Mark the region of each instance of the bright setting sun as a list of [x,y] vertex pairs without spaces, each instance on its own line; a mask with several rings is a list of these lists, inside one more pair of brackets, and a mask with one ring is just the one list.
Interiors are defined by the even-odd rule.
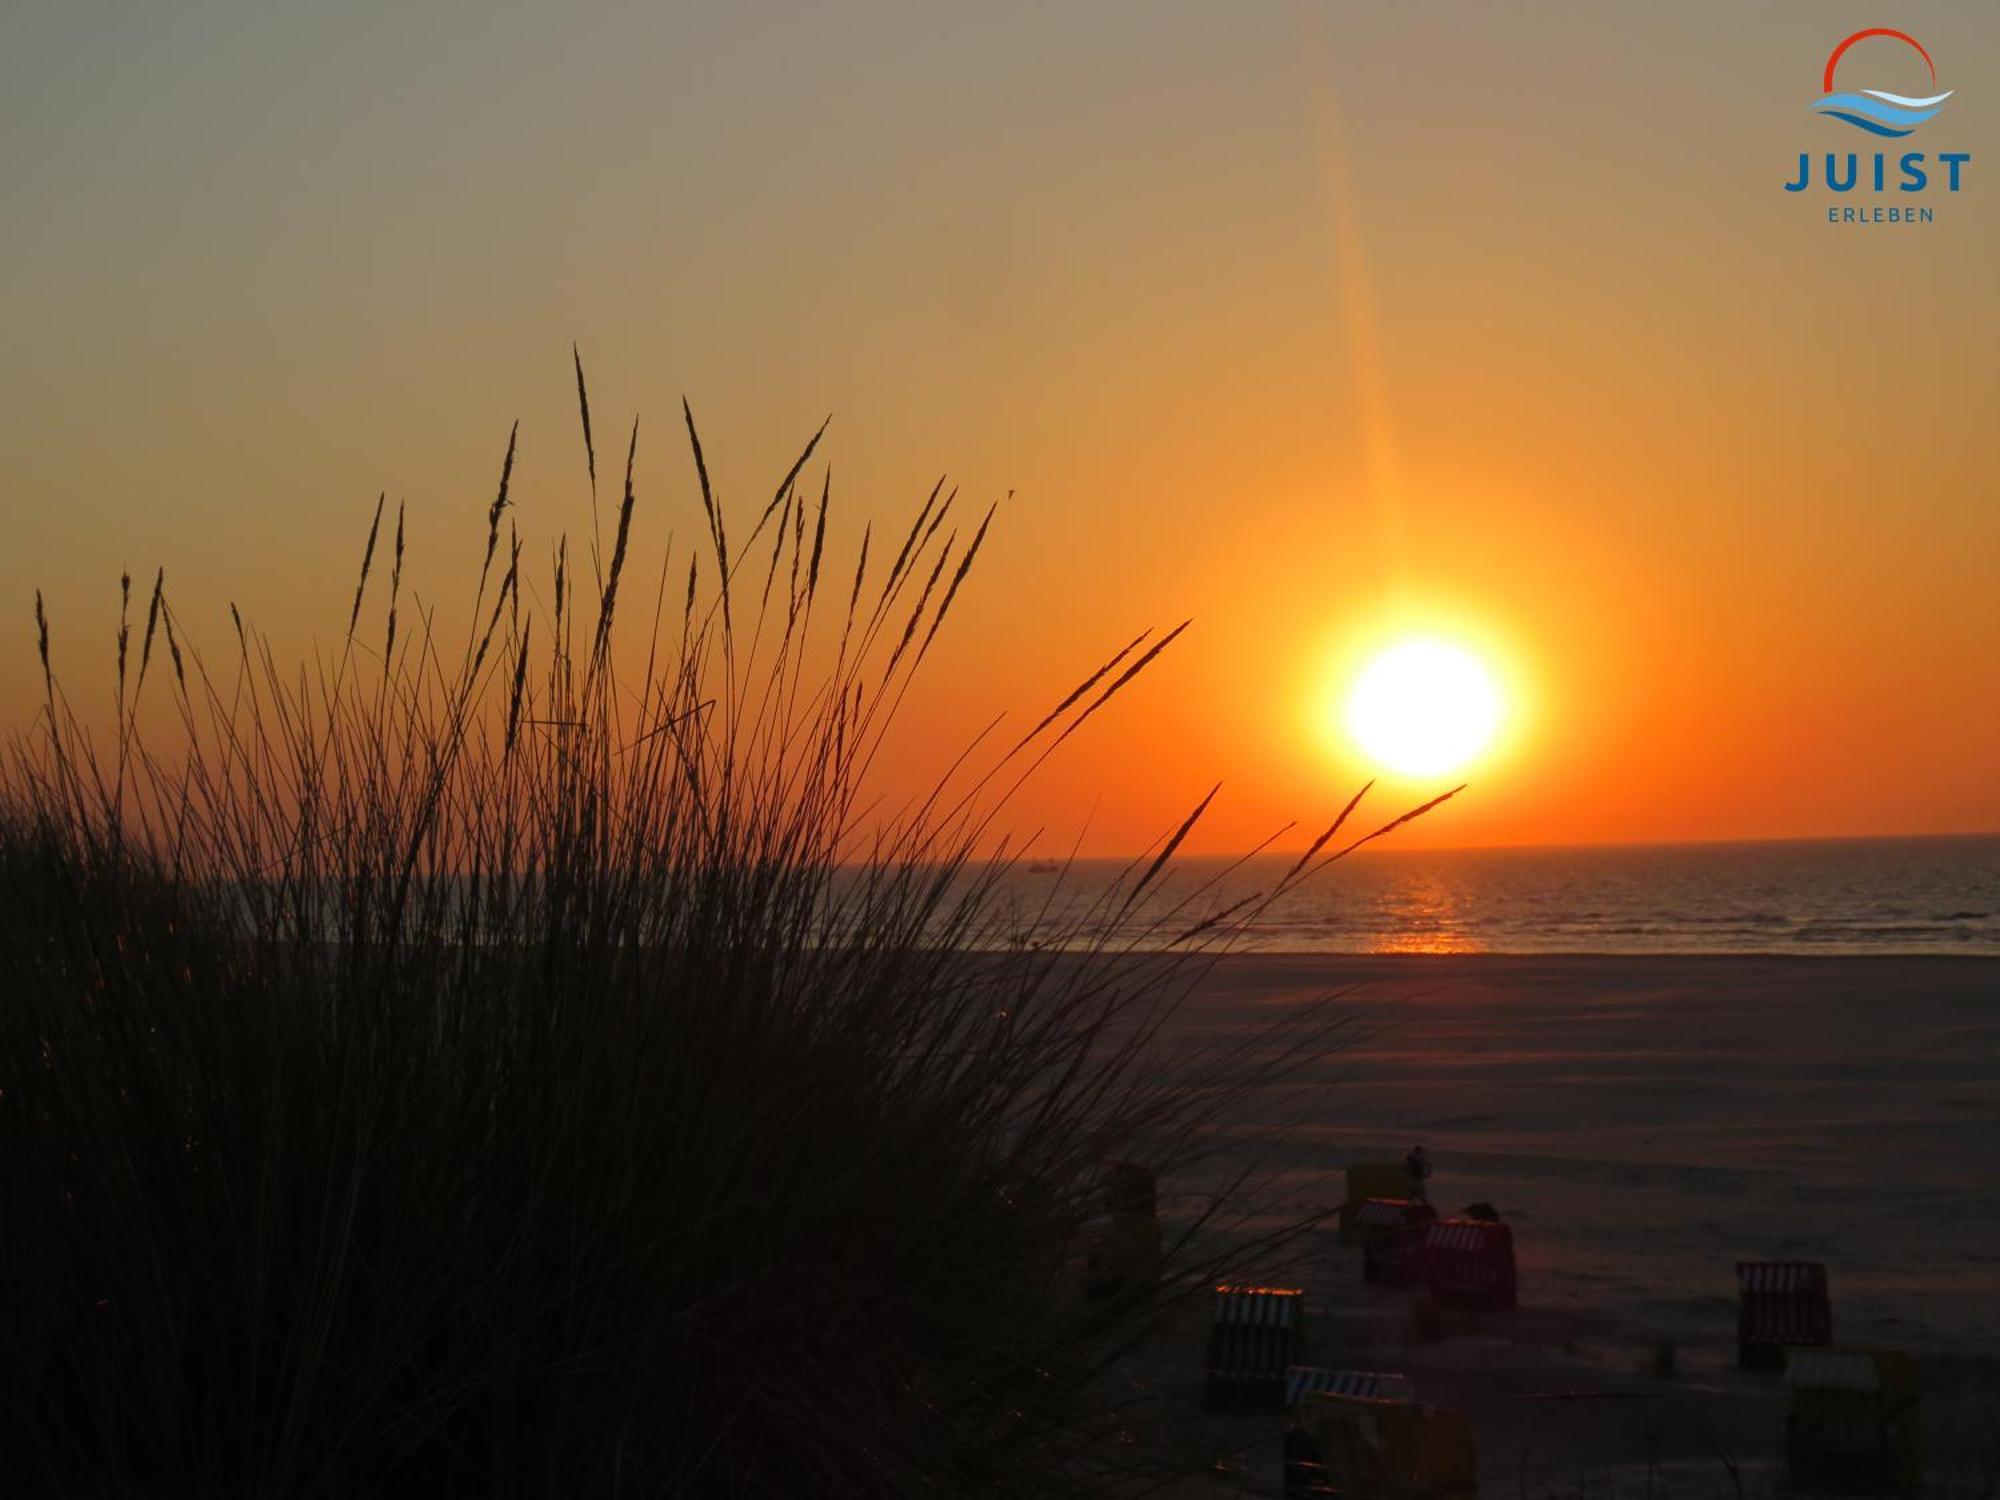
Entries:
[[1436,641],[1410,640],[1393,645],[1373,657],[1362,671],[1347,700],[1345,718],[1349,733],[1368,755],[1388,771],[1414,776],[1442,774],[1463,768],[1490,746],[1501,717],[1501,698],[1492,675],[1476,657],[1460,647]]

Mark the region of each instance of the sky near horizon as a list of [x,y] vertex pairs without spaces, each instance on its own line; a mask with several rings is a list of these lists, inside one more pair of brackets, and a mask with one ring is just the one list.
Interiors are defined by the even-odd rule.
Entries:
[[[1326,721],[1360,661],[1410,630],[1471,642],[1501,677],[1511,717],[1465,796],[1397,838],[1451,846],[2000,830],[2000,6],[1395,4],[765,7],[27,4],[0,15],[0,622],[0,731],[30,726],[40,698],[32,597],[46,593],[58,666],[82,682],[109,661],[119,570],[165,574],[194,635],[222,649],[232,600],[292,656],[340,635],[375,494],[409,503],[412,576],[445,611],[468,589],[509,424],[522,421],[515,494],[530,556],[590,525],[569,349],[582,348],[603,450],[640,414],[635,575],[701,523],[677,402],[691,400],[725,505],[750,516],[826,413],[838,545],[908,516],[943,472],[977,508],[1011,493],[882,773],[893,789],[919,787],[998,711],[1029,724],[1140,627],[1195,623],[1125,699],[1070,742],[1012,811],[1049,849],[1136,850],[1223,782],[1192,851],[1243,849],[1289,821],[1315,831],[1373,769]],[[1832,45],[1871,25],[1919,36],[1953,99],[1911,137],[1884,142],[1810,111]],[[1826,208],[1901,199],[1785,192],[1802,152],[1970,152],[1960,192],[1926,191],[1935,223],[1830,225]],[[1841,83],[1927,94],[1923,64],[1877,41],[1842,62]],[[1386,778],[1383,814],[1440,791],[1450,778]]]

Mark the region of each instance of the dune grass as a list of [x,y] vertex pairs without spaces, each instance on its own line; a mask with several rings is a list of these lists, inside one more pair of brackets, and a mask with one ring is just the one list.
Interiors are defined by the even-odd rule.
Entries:
[[[377,504],[340,650],[292,670],[239,618],[228,654],[197,653],[157,575],[140,615],[123,581],[114,729],[93,734],[66,698],[38,599],[44,711],[0,775],[0,1451],[28,1492],[251,1495],[859,1495],[1104,1493],[1145,1484],[1168,1460],[1125,1442],[1101,1371],[1187,1298],[1303,1227],[1227,1242],[1204,1231],[1229,1205],[1222,1191],[1170,1238],[1159,1292],[1090,1304],[1076,1295],[1078,1243],[1110,1161],[1187,1172],[1248,1095],[1338,1039],[1331,1010],[1163,1068],[1160,1023],[1249,914],[1151,899],[1196,810],[1103,904],[1027,941],[990,899],[1011,857],[997,820],[1014,785],[1171,643],[1148,631],[1103,663],[1017,744],[990,734],[914,805],[875,802],[868,771],[977,558],[993,512],[969,522],[941,483],[907,528],[836,566],[827,543],[828,484],[806,481],[817,435],[737,539],[687,416],[704,543],[666,563],[638,641],[629,622],[637,426],[602,545],[549,555],[545,611],[524,602],[524,551],[509,514],[513,439],[486,519],[472,617],[453,628],[411,602],[401,517]],[[1350,804],[1288,880],[1335,859]],[[599,471],[579,361],[578,390],[593,497]]]

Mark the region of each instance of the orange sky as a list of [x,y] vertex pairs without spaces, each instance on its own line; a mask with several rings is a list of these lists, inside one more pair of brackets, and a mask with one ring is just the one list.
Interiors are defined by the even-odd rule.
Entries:
[[[386,5],[286,16],[246,7],[102,20],[53,6],[0,23],[0,191],[9,237],[0,301],[0,592],[18,625],[0,646],[0,719],[17,729],[34,715],[33,589],[47,592],[59,656],[80,683],[108,660],[119,568],[164,566],[190,625],[221,647],[232,598],[286,650],[338,635],[375,492],[409,500],[413,576],[446,610],[466,582],[509,422],[521,418],[520,524],[536,540],[589,524],[567,350],[582,345],[603,432],[642,413],[637,571],[699,519],[676,403],[692,398],[725,501],[746,514],[826,411],[842,542],[866,515],[902,518],[944,470],[979,504],[1014,489],[885,772],[912,787],[999,708],[1029,722],[1143,624],[1197,623],[1120,707],[1077,738],[1015,809],[1015,823],[1106,854],[1142,846],[1223,780],[1195,850],[1240,849],[1287,820],[1321,824],[1369,768],[1314,728],[1358,652],[1408,624],[1460,633],[1494,655],[1520,711],[1503,751],[1470,772],[1473,790],[1405,841],[1475,845],[2000,829],[1999,466],[2000,10],[1988,4],[1868,9],[1842,2],[1757,8],[1457,5],[1010,7],[974,21],[907,7],[834,15],[754,7],[688,20],[653,6],[413,19]],[[1970,151],[1964,186],[1924,226],[1831,226],[1825,193],[1786,194],[1800,151],[1874,151],[1880,143],[1810,112],[1827,52],[1848,31],[1886,23],[1920,35],[1954,97],[1941,116],[1889,150]],[[1843,61],[1843,82],[1923,93],[1922,64],[1872,41]],[[1385,782],[1384,813],[1440,788]]]

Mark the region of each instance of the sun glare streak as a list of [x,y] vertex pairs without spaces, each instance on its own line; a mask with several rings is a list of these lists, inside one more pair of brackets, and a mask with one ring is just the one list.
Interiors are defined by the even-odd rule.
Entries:
[[1404,562],[1404,515],[1401,461],[1384,376],[1374,294],[1355,198],[1346,134],[1333,78],[1336,53],[1322,16],[1315,10],[1300,10],[1300,25],[1306,34],[1304,52],[1311,60],[1310,107],[1314,130],[1340,320],[1343,326],[1356,423],[1361,436],[1368,488],[1386,564],[1393,575],[1400,575]]

